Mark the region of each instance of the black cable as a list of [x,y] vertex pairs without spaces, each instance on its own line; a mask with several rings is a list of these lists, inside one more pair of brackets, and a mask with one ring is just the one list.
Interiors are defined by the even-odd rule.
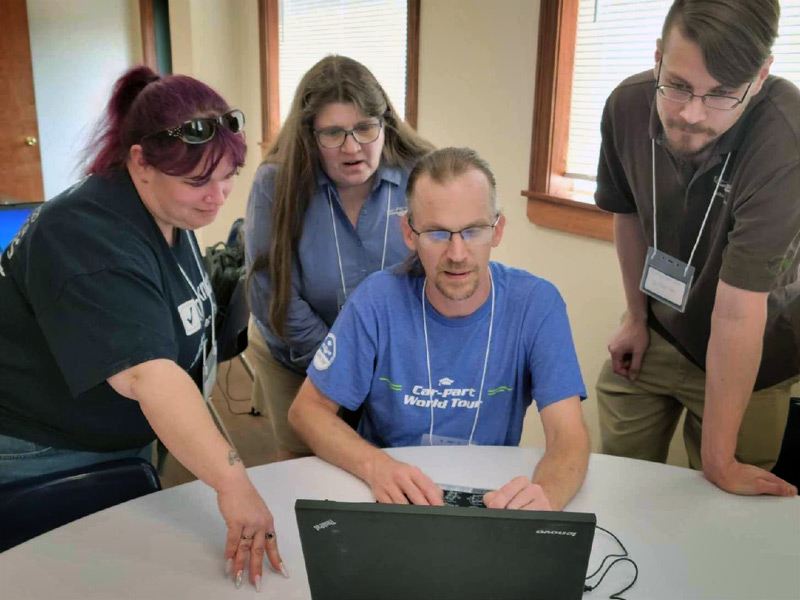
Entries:
[[627,550],[617,536],[610,531],[606,529],[596,525],[596,529],[603,531],[609,535],[615,540],[625,554],[611,554],[604,557],[599,566],[594,572],[586,577],[586,581],[596,576],[603,568],[607,560],[614,559],[605,569],[599,579],[594,585],[588,584],[584,585],[584,591],[591,591],[597,588],[614,565],[621,562],[630,562],[634,567],[635,571],[633,580],[624,588],[609,596],[609,600],[626,600],[620,595],[633,587],[637,580],[639,572],[636,563],[630,558]]
[[231,401],[238,402],[249,402],[251,398],[233,398],[228,394],[230,373],[232,369],[232,361],[228,361],[228,367],[225,378],[225,387],[224,387],[218,383],[218,387],[222,393],[225,399],[230,413],[234,415],[242,415],[251,414],[251,410],[241,411],[237,411],[232,408]]

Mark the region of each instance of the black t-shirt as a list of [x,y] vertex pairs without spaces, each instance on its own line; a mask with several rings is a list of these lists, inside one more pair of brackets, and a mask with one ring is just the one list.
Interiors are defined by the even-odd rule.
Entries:
[[106,381],[110,376],[152,359],[170,359],[187,371],[201,388],[203,344],[210,340],[211,291],[194,255],[200,256],[193,233],[177,229],[174,244],[171,248],[142,202],[126,170],[121,170],[108,179],[92,176],[43,205],[35,212],[0,258],[0,430],[2,434],[62,448],[95,451],[112,451],[141,447],[156,438],[137,402],[118,395]]

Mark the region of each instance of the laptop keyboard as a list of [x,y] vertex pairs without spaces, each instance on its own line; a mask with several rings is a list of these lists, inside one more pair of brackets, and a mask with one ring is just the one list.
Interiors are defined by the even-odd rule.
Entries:
[[483,500],[484,494],[491,491],[487,489],[471,488],[442,485],[441,487],[444,493],[443,498],[445,506],[476,508],[486,508]]

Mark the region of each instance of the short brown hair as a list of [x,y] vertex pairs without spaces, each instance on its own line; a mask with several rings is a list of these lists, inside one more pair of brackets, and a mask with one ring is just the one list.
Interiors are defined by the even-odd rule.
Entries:
[[419,159],[410,173],[407,184],[406,193],[409,218],[412,213],[412,200],[414,191],[419,178],[424,175],[428,176],[436,183],[440,184],[460,175],[471,169],[475,169],[483,173],[489,183],[491,202],[493,212],[497,212],[496,190],[496,179],[488,163],[473,150],[465,147],[447,147],[430,152]]
[[665,45],[673,26],[678,26],[684,36],[699,46],[702,52],[706,69],[719,82],[728,86],[737,87],[754,78],[771,54],[771,50],[778,33],[780,10],[779,0],[675,0],[668,12],[662,30],[662,41]]
[[[406,194],[408,210],[407,216],[410,220],[412,215],[412,202],[414,191],[420,177],[427,175],[436,183],[442,184],[472,169],[482,172],[488,181],[490,189],[490,201],[493,214],[498,212],[496,196],[496,179],[488,163],[475,151],[469,148],[447,147],[430,152],[419,159],[409,174],[406,190]],[[393,268],[393,272],[398,275],[422,276],[426,274],[416,251],[408,256],[403,262]]]

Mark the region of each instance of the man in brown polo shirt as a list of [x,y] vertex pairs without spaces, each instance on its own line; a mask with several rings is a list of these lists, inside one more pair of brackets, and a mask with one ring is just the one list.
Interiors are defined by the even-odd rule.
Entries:
[[769,472],[776,462],[786,421],[791,386],[800,372],[800,91],[789,81],[768,75],[780,14],[779,0],[677,0],[669,11],[655,52],[655,69],[627,79],[609,96],[602,119],[603,142],[598,170],[596,200],[598,207],[613,212],[616,243],[628,310],[608,345],[610,356],[597,383],[603,452],[663,462],[682,409],[687,408],[684,437],[690,464],[723,490],[741,494],[797,495],[797,489]]

